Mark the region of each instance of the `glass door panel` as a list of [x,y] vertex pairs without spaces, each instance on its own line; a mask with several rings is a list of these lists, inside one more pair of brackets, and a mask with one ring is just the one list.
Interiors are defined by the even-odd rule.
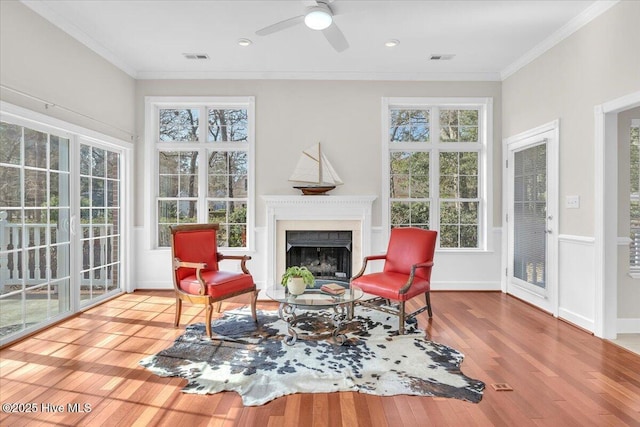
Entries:
[[547,167],[546,144],[541,144],[514,153],[514,184],[513,201],[514,223],[514,243],[513,276],[523,282],[534,287],[542,290],[546,289],[546,200],[547,190],[546,173]]
[[70,198],[69,139],[14,124],[0,122],[0,339],[4,342],[6,337],[27,330],[34,330],[63,314],[71,311],[70,288]]
[[103,297],[111,292],[121,288],[120,277],[121,262],[120,257],[120,196],[121,185],[120,178],[120,153],[82,143],[80,149],[80,194],[81,200],[80,215],[82,262],[80,293],[81,305],[86,305]]

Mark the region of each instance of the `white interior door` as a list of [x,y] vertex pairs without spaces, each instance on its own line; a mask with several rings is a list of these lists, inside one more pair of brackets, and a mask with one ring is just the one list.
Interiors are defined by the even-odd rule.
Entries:
[[506,202],[507,242],[506,291],[511,294],[557,316],[557,201],[557,175],[556,171],[557,159],[557,126],[552,129],[537,129],[507,140],[505,146],[506,156],[507,198]]

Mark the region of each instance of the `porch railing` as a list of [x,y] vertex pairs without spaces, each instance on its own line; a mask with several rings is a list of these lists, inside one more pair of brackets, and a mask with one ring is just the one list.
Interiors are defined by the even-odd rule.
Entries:
[[[47,233],[57,232],[58,224],[17,224],[6,222],[6,214],[0,211],[0,291],[4,293],[20,289],[23,284],[29,286],[46,283],[69,275],[69,245],[56,246],[47,257]],[[115,248],[113,235],[114,225],[100,225],[106,235],[99,238],[84,240],[82,244],[82,265],[81,286],[87,286],[94,282],[102,283],[108,286],[112,284],[112,268],[107,267],[113,262]],[[90,224],[81,224],[81,236],[88,235]],[[87,271],[92,266],[106,266]]]

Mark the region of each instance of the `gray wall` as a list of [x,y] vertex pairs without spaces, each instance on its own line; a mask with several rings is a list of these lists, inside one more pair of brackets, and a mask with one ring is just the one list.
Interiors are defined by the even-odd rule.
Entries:
[[45,108],[44,103],[6,89],[0,90],[0,98],[4,101],[26,108],[130,142],[135,130],[134,96],[135,92],[135,80],[19,2],[1,0],[0,5],[0,84],[99,120],[92,120],[57,107]]
[[503,136],[508,137],[555,119],[560,119],[560,197],[563,202],[566,195],[581,195],[581,209],[561,209],[560,230],[564,234],[594,236],[594,106],[633,92],[640,90],[640,1],[622,1],[513,75],[503,81]]

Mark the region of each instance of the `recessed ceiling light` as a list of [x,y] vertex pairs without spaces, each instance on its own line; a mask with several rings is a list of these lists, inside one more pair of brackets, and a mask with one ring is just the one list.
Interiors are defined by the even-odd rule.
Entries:
[[252,41],[250,39],[242,38],[238,40],[238,44],[241,46],[245,47],[251,45],[252,43]]
[[429,59],[432,60],[436,61],[445,60],[450,60],[454,58],[455,56],[455,54],[431,54]]
[[183,55],[186,59],[199,60],[205,60],[209,59],[209,56],[205,53],[183,53]]
[[398,45],[400,43],[399,40],[395,39],[391,39],[384,43],[385,46],[388,47],[394,47]]

